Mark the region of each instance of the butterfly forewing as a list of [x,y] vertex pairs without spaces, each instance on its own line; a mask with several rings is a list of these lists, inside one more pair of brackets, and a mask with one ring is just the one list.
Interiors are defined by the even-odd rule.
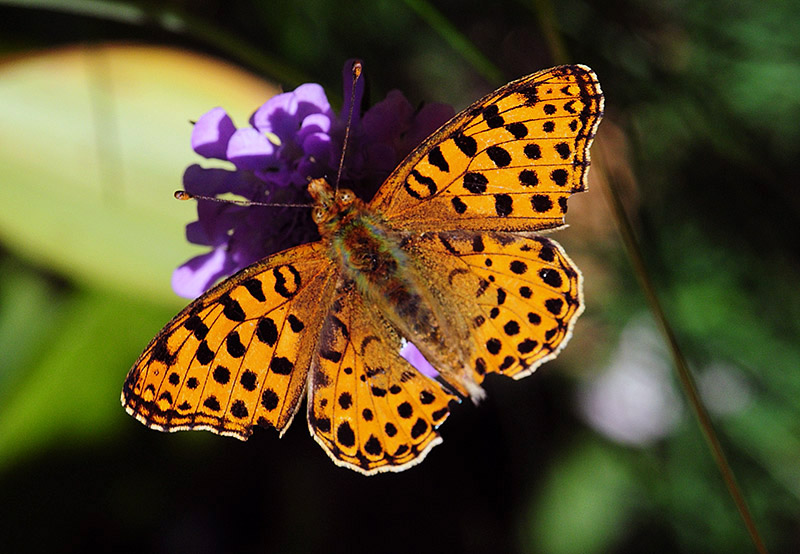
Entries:
[[421,374],[399,355],[402,340],[377,311],[368,306],[352,282],[341,284],[333,302],[333,307],[324,325],[320,342],[319,363],[312,371],[309,383],[308,419],[312,434],[336,463],[367,474],[383,471],[400,471],[421,461],[429,450],[441,441],[436,429],[449,415],[448,404],[457,398],[446,392],[433,380]]
[[589,148],[603,111],[603,99],[598,82],[592,71],[583,65],[554,67],[508,84],[463,111],[420,145],[390,177],[369,205],[388,219],[393,226],[422,231],[464,229],[506,231],[535,231],[563,225],[569,195],[585,189],[589,160]]
[[306,385],[307,375],[325,312],[317,308],[333,291],[335,267],[319,242],[287,250],[253,265],[219,285],[191,304],[170,322],[145,350],[130,372],[123,388],[122,401],[127,411],[148,426],[161,430],[205,429],[243,439],[249,437],[255,424],[284,430],[294,416]]

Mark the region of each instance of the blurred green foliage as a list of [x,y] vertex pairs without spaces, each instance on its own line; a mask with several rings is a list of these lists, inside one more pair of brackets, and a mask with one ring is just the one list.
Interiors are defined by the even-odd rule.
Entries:
[[[146,89],[106,90],[107,80],[80,77],[75,66],[54,66],[51,48],[119,42],[175,47],[222,58],[291,88],[307,79],[322,83],[334,98],[341,92],[340,67],[352,55],[364,59],[372,103],[398,87],[414,102],[442,100],[460,109],[500,83],[554,64],[544,28],[563,38],[570,60],[595,69],[607,96],[607,122],[623,130],[618,159],[638,177],[628,195],[632,218],[671,322],[696,371],[722,364],[741,375],[750,399],[736,410],[714,414],[723,442],[770,552],[800,552],[800,202],[797,154],[800,148],[800,5],[796,2],[645,2],[641,0],[539,2],[244,1],[88,2],[0,1],[0,176],[0,512],[0,543],[5,551],[310,552],[415,551],[587,553],[592,552],[753,552],[752,546],[689,411],[663,438],[638,446],[620,445],[591,428],[581,416],[576,388],[606,367],[621,330],[647,310],[614,234],[589,234],[574,217],[559,235],[587,274],[588,309],[563,355],[526,381],[488,381],[489,399],[479,407],[462,406],[442,429],[445,440],[424,463],[402,474],[364,478],[333,466],[304,430],[301,417],[282,440],[264,431],[245,444],[203,433],[158,434],[129,419],[117,402],[122,380],[138,353],[181,304],[169,294],[169,270],[195,252],[183,242],[182,226],[192,218],[192,209],[168,197],[180,184],[182,168],[194,162],[187,123],[215,105],[228,106],[237,87],[198,71],[193,77],[154,70]],[[606,212],[601,194],[589,212]],[[549,7],[557,27],[541,22]]]

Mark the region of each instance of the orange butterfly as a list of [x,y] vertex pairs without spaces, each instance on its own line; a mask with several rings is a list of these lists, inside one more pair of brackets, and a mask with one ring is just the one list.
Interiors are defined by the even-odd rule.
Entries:
[[246,440],[255,425],[286,431],[306,394],[310,432],[336,464],[367,474],[403,470],[419,462],[441,440],[437,429],[449,415],[449,404],[468,396],[476,400],[484,394],[480,384],[489,372],[521,379],[558,354],[568,341],[582,306],[582,276],[557,243],[534,233],[563,226],[568,196],[586,189],[590,146],[603,112],[603,96],[595,74],[583,65],[553,67],[508,84],[461,112],[413,151],[390,176],[367,205],[346,189],[335,190],[322,178],[308,185],[321,240],[272,255],[242,270],[192,302],[158,334],[135,363],[124,384],[122,402],[128,412],[149,427],[163,431],[202,429]]

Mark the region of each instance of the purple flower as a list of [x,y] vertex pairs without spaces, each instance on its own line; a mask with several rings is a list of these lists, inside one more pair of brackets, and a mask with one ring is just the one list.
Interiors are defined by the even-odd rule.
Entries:
[[[214,196],[232,194],[252,201],[288,204],[311,204],[306,185],[311,178],[326,177],[332,183],[336,178],[349,113],[353,105],[348,148],[340,184],[351,188],[365,200],[369,200],[386,177],[418,143],[454,115],[453,108],[440,104],[429,104],[416,111],[399,91],[391,91],[386,98],[362,114],[360,108],[364,91],[364,78],[359,80],[352,95],[352,60],[344,65],[344,105],[338,117],[333,111],[321,86],[313,83],[303,84],[293,91],[280,94],[270,99],[253,113],[247,127],[237,128],[223,108],[217,107],[202,116],[194,126],[191,139],[192,148],[201,156],[231,162],[233,169],[205,168],[195,164],[186,169],[183,179],[184,189],[192,195]],[[171,283],[177,295],[196,298],[217,281],[271,254],[319,238],[308,209],[284,207],[243,206],[198,200],[198,220],[187,225],[186,234],[190,242],[211,247],[209,252],[191,259],[175,270]]]
[[414,344],[403,339],[401,349],[398,354],[421,373],[426,376],[435,379],[440,373],[435,369]]

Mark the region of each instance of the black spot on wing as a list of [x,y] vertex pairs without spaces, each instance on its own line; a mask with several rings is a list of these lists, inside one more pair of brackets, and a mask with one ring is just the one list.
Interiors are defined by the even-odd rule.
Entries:
[[532,187],[537,186],[539,182],[537,174],[535,170],[529,169],[523,169],[519,174],[519,181],[522,186],[528,187]]
[[501,147],[496,145],[494,145],[487,148],[486,152],[489,157],[495,165],[496,167],[500,168],[508,166],[512,160],[511,156],[508,151]]
[[252,371],[248,369],[243,372],[240,378],[240,383],[245,390],[252,392],[256,388],[257,384],[257,375]]
[[492,104],[483,109],[482,115],[489,128],[497,128],[502,127],[505,123],[504,119],[499,113],[499,109],[496,104]]
[[348,422],[344,420],[337,429],[337,441],[346,447],[351,447],[355,445],[355,435],[352,428]]
[[165,335],[161,335],[156,341],[151,351],[151,360],[155,361],[162,362],[168,365],[173,365],[175,358],[175,354],[170,352],[168,346],[168,337]]
[[523,149],[525,156],[529,159],[533,160],[537,160],[541,158],[541,149],[539,145],[534,143],[527,143]]
[[460,254],[459,253],[449,240],[448,240],[444,234],[440,233],[438,236],[440,242],[449,253],[456,255]]
[[552,287],[557,288],[561,287],[563,280],[560,273],[556,270],[548,268],[544,268],[539,271],[539,275],[542,281],[548,285]]
[[253,278],[246,281],[242,284],[251,296],[255,299],[260,302],[264,302],[266,299],[262,289],[262,283],[257,279]]
[[239,419],[243,419],[248,417],[249,413],[245,403],[241,399],[237,399],[231,406],[231,414],[235,417]]
[[535,212],[542,213],[547,212],[551,209],[553,205],[552,200],[548,196],[539,194],[531,195],[531,203],[533,208]]
[[558,298],[553,299],[549,299],[545,301],[545,306],[548,311],[554,315],[560,315],[563,305],[563,300]]
[[417,419],[411,430],[411,436],[414,440],[418,438],[428,431],[429,427],[426,421],[421,418],[417,418]]
[[244,356],[246,349],[242,343],[239,334],[235,331],[231,331],[226,338],[226,348],[228,352],[232,357],[237,358]]
[[495,210],[498,216],[504,217],[509,215],[513,212],[512,198],[509,194],[495,194]]
[[451,199],[451,203],[456,213],[461,214],[465,213],[467,209],[467,205],[458,197],[456,196]]
[[519,260],[515,260],[510,263],[510,268],[512,272],[518,275],[524,274],[527,270],[527,264],[524,262]]
[[562,187],[566,185],[568,181],[568,174],[566,170],[562,169],[554,169],[550,175],[551,179],[557,186]]
[[338,363],[341,359],[342,356],[340,352],[335,351],[331,350],[325,350],[320,353],[320,357],[333,362]]
[[525,137],[528,133],[528,129],[523,123],[519,122],[512,122],[514,123],[506,124],[505,128],[515,139],[519,140]]
[[537,85],[530,84],[516,90],[515,92],[524,96],[526,105],[531,106],[538,102],[538,94]]
[[364,451],[371,455],[376,456],[380,455],[383,451],[382,446],[378,438],[374,435],[370,435],[369,439],[368,439],[364,445]]
[[[407,193],[414,198],[419,200],[433,196],[437,191],[437,187],[435,182],[432,178],[423,175],[415,169],[411,171],[409,178],[406,179],[403,186]],[[412,187],[411,183],[408,181],[413,177],[414,180],[427,189],[427,194],[423,196],[423,194]]]
[[286,264],[273,269],[273,275],[276,280],[274,290],[279,294],[285,298],[292,298],[297,292],[301,285],[301,276],[295,267],[290,264]]
[[220,384],[224,385],[228,383],[230,379],[230,370],[223,366],[217,366],[213,371],[212,375],[215,381]]
[[270,364],[270,370],[274,373],[280,375],[290,375],[294,367],[293,363],[287,358],[279,356],[272,357]]
[[571,153],[571,150],[569,146],[566,142],[560,142],[555,145],[555,149],[559,156],[564,160],[568,159]]
[[238,301],[232,299],[228,293],[224,293],[219,299],[219,303],[223,305],[223,315],[229,320],[237,322],[242,322],[245,318],[245,314]]
[[212,395],[208,397],[204,400],[203,405],[210,410],[216,412],[220,410],[221,408],[220,404],[216,397]]
[[199,316],[195,314],[191,316],[184,322],[184,326],[187,330],[192,331],[194,335],[197,340],[203,340],[207,335],[209,329],[203,322]]
[[452,137],[457,147],[463,154],[469,158],[474,157],[477,152],[477,142],[473,137],[467,136],[462,133],[459,133]]
[[483,194],[486,190],[488,182],[488,178],[484,175],[480,173],[469,172],[464,175],[463,182],[463,187],[472,194]]
[[313,419],[313,424],[315,428],[324,433],[330,432],[331,428],[331,423],[330,419],[326,417],[322,417],[318,418],[311,416]]
[[198,346],[195,356],[198,362],[202,365],[207,365],[213,360],[214,356],[214,352],[210,350],[206,341],[204,339]]
[[341,408],[346,410],[350,408],[353,403],[351,394],[348,392],[343,392],[339,395],[338,402]]
[[537,347],[538,343],[537,341],[532,339],[527,338],[520,342],[517,346],[518,351],[522,354],[527,354],[533,351]]
[[291,330],[296,333],[298,333],[304,329],[304,323],[298,318],[294,314],[290,314],[287,319],[290,325]]
[[269,345],[270,346],[274,346],[278,338],[278,329],[274,322],[271,318],[266,317],[259,321],[256,331],[256,336],[261,342]]
[[443,172],[449,172],[449,165],[446,160],[442,154],[439,146],[436,146],[429,152],[428,157],[428,162],[432,165],[438,169]]

